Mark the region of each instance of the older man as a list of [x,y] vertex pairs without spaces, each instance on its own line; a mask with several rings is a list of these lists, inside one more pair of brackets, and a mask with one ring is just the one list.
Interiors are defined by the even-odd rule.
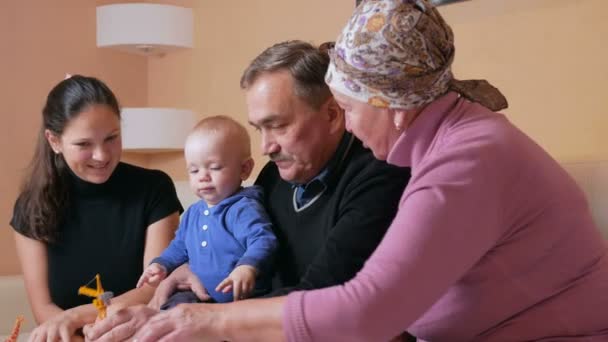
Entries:
[[280,247],[276,265],[281,287],[272,294],[285,294],[291,291],[321,288],[344,283],[356,274],[381,240],[396,211],[398,201],[408,179],[403,170],[379,161],[352,135],[346,132],[343,112],[334,100],[323,78],[330,60],[326,53],[307,43],[299,41],[290,41],[273,45],[257,57],[245,71],[241,80],[241,87],[245,90],[249,121],[261,134],[262,150],[271,160],[260,173],[257,183],[265,189],[267,209],[271,215]]
[[[335,102],[323,79],[330,60],[325,50],[300,41],[288,41],[271,46],[253,60],[242,76],[241,86],[245,91],[249,121],[261,134],[262,152],[271,159],[260,174],[256,183],[265,189],[266,207],[272,219],[280,247],[276,262],[277,279],[275,291],[269,295],[283,295],[295,290],[316,289],[344,283],[358,272],[381,240],[395,213],[400,196],[409,178],[404,170],[379,161],[352,135],[346,132],[343,112]],[[144,313],[132,310],[119,313],[119,318],[100,324],[88,332],[89,338],[94,338],[114,324],[111,339],[129,338],[152,311]],[[157,291],[157,303],[177,288],[190,288],[199,293],[204,290],[191,275],[186,267],[173,274]],[[176,320],[173,329],[187,329]],[[165,326],[164,331],[172,330]]]

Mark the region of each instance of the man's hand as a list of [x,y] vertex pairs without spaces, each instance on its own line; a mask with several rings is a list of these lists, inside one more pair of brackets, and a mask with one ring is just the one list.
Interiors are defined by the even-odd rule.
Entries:
[[161,282],[157,288],[152,299],[151,300],[148,305],[151,308],[159,310],[161,305],[165,303],[172,294],[179,290],[185,291],[189,290],[195,293],[202,302],[211,299],[203,285],[195,274],[193,274],[186,263],[172,272],[171,275]]
[[233,291],[233,298],[235,301],[247,298],[254,289],[257,270],[253,266],[245,265],[240,265],[233,270],[228,277],[221,282],[216,288],[216,291],[226,293]]
[[136,287],[139,288],[145,284],[149,284],[150,286],[157,287],[162,280],[167,276],[167,271],[165,267],[157,263],[152,263],[146,268],[137,283]]
[[165,342],[200,341],[219,342],[228,340],[225,336],[218,335],[223,326],[221,322],[222,312],[224,304],[206,304],[198,303],[196,304],[181,304],[170,310],[163,311],[151,318],[137,333],[133,338],[139,342],[156,342],[160,341]]
[[87,341],[103,342],[124,341],[128,341],[150,318],[159,312],[142,304],[121,309],[112,315],[91,325],[86,325],[83,330]]

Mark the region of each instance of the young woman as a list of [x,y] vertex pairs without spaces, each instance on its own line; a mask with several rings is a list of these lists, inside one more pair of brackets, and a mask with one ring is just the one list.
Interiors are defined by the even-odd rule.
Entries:
[[99,272],[104,290],[114,292],[116,297],[112,301],[114,307],[147,302],[154,292],[150,287],[134,288],[144,266],[168,245],[178,224],[181,207],[171,180],[164,172],[146,169],[120,162],[121,153],[120,108],[112,91],[98,79],[81,76],[73,76],[57,84],[49,94],[42,113],[42,123],[34,156],[15,205],[12,225],[31,307],[39,326],[31,334],[31,341],[71,341],[80,328],[96,319],[97,313],[88,297],[78,295],[78,288],[87,283]]

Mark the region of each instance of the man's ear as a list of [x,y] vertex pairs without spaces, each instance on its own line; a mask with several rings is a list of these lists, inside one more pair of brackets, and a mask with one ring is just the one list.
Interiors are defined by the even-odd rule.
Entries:
[[330,96],[325,104],[327,113],[327,117],[329,122],[330,128],[330,133],[334,133],[338,131],[342,131],[344,128],[344,113],[341,107],[337,103],[333,97],[334,96]]
[[244,181],[249,178],[254,166],[254,160],[250,157],[248,158],[242,162],[241,169],[241,180]]
[[51,147],[52,150],[57,154],[62,152],[61,147],[61,141],[60,137],[55,134],[48,129],[45,129],[44,134],[47,141]]

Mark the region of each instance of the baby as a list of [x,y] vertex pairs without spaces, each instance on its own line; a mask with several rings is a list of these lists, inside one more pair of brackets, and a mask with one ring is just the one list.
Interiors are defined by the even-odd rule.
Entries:
[[[138,282],[138,288],[145,283],[156,286],[176,268],[185,263],[189,263],[189,267],[198,277],[214,302],[228,302],[266,293],[270,290],[272,259],[277,243],[272,231],[271,222],[262,205],[263,197],[261,188],[256,186],[244,188],[240,184],[249,177],[254,165],[250,150],[250,140],[246,129],[231,118],[224,116],[215,116],[203,119],[194,128],[187,138],[185,146],[185,155],[191,188],[201,200],[192,205],[182,216],[175,238],[160,256],[154,259],[144,271]],[[197,297],[192,293],[181,293],[177,292],[160,308],[165,309],[183,302],[195,302]]]

